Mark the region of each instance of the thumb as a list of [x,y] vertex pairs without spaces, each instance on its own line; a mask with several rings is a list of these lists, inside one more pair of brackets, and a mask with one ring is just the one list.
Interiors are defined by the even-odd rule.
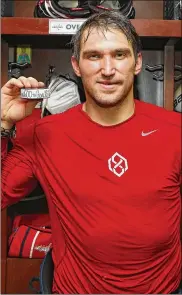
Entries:
[[37,104],[38,103],[42,101],[43,100],[38,99],[40,100],[36,99],[38,100],[28,100],[26,104],[25,111],[25,116],[28,116],[32,114],[33,110]]

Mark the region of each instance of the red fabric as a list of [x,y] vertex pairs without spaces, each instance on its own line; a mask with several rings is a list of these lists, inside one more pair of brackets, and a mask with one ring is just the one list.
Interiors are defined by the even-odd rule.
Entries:
[[49,214],[26,214],[22,215],[19,215],[15,217],[13,221],[12,230],[11,234],[9,238],[9,247],[8,256],[13,257],[37,258],[43,258],[52,246],[52,242],[51,229]]
[[[181,116],[176,113],[167,111],[162,108],[142,102],[136,101],[135,114],[128,120],[115,126],[105,127],[91,121],[82,110],[80,105],[60,115],[49,116],[38,121],[29,133],[29,138],[28,142],[22,138],[10,155],[4,161],[3,184],[3,207],[24,196],[27,191],[25,187],[36,177],[39,181],[47,197],[51,222],[53,249],[53,257],[55,268],[53,292],[62,293],[119,293],[123,294],[146,293],[170,293],[178,287],[181,276],[180,212],[181,208],[180,201],[181,139]],[[29,140],[32,133],[32,141]]]
[[32,141],[32,137],[30,133],[29,135],[29,130],[33,131],[33,125],[40,119],[41,115],[41,109],[35,108],[32,113],[31,115],[20,121],[16,123],[16,137],[13,139],[12,137],[12,143],[15,144],[15,143],[20,141],[25,140],[30,137]]
[[12,231],[13,229],[13,231],[17,229],[18,227],[22,225],[38,227],[50,227],[50,219],[49,214],[25,214],[21,215],[18,215],[14,218],[13,223]]
[[6,138],[2,138],[1,141],[1,161],[6,157],[7,153],[8,143],[8,139]]
[[50,249],[52,245],[51,231],[52,230],[47,228],[45,229],[41,227],[36,227],[38,228],[31,227],[24,225],[19,225],[21,226],[17,228],[15,232],[13,232],[9,238],[9,247],[8,256],[11,257],[37,258],[44,258],[46,254]]
[[[2,205],[1,203],[2,208],[6,207],[6,206],[17,202],[21,199],[30,194],[37,186],[37,181],[34,176],[32,172],[31,165],[31,160],[29,161],[29,158],[26,158],[26,147],[30,148],[32,145],[32,141],[35,123],[40,119],[40,109],[34,109],[33,114],[21,121],[17,122],[16,127],[16,138],[12,139],[12,143],[15,145],[16,143],[16,150],[10,151],[7,158],[6,159],[7,150],[7,139],[1,139],[2,146],[1,157],[2,160],[6,158],[2,163],[3,172],[2,175],[2,186],[4,190],[3,194]],[[21,145],[24,145],[25,151],[24,155],[21,150]],[[28,162],[30,163],[27,165]]]

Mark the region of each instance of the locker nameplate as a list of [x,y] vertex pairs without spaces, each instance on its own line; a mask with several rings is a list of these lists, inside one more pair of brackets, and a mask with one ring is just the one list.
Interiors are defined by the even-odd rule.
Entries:
[[49,34],[63,34],[72,35],[76,33],[76,32],[86,19],[70,19],[72,20],[64,19],[49,19]]

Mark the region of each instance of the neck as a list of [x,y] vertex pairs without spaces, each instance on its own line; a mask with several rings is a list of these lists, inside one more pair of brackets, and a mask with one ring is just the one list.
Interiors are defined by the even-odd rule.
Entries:
[[121,103],[116,106],[106,108],[98,106],[92,99],[92,101],[88,100],[83,105],[83,109],[92,120],[93,121],[101,125],[105,126],[109,126],[116,125],[125,121],[131,117],[134,113],[135,108],[134,99],[133,97],[126,97]]

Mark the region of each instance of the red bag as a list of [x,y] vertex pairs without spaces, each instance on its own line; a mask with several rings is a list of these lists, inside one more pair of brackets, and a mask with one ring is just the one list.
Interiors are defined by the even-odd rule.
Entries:
[[48,214],[25,214],[23,215],[19,215],[14,218],[13,222],[13,226],[12,231],[14,231],[21,225],[25,225],[30,226],[51,228],[50,219]]
[[34,214],[29,215],[23,215],[15,217],[13,224],[13,231],[9,238],[9,247],[8,256],[13,257],[36,258],[43,258],[52,246],[52,239],[49,218],[48,214],[40,214],[42,215]]

